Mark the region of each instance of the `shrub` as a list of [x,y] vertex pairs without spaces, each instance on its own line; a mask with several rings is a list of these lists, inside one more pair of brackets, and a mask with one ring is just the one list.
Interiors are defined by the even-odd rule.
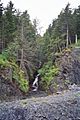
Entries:
[[16,63],[14,60],[9,61],[6,56],[7,55],[1,54],[0,57],[0,67],[5,69],[7,67],[12,69],[12,78],[15,80],[19,87],[23,92],[27,92],[29,87],[28,84],[28,80],[25,79],[25,74],[24,73]]
[[43,88],[47,90],[49,87],[51,80],[57,75],[58,75],[59,72],[59,68],[51,64],[53,63],[49,62],[45,64],[44,64],[42,68],[38,71],[41,76],[41,83],[43,87]]

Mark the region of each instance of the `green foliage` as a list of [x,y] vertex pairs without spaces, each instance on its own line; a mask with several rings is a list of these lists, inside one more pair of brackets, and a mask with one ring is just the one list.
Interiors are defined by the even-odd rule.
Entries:
[[14,34],[16,30],[15,16],[14,13],[15,15],[14,3],[13,5],[12,1],[10,1],[5,9],[3,17],[4,22],[3,25],[4,23],[4,28],[3,33],[4,31],[4,36],[2,37],[4,37],[6,41],[5,40],[5,45],[7,48],[8,43],[13,42],[15,35]]
[[[0,3],[0,42],[4,43],[1,45],[2,49],[0,49],[0,53],[2,52],[2,54],[0,54],[0,62],[0,66],[5,69],[7,67],[12,69],[13,74],[13,78],[16,82],[21,90],[25,92],[27,91],[29,86],[28,85],[28,81],[24,79],[26,78],[26,77],[30,79],[33,77],[34,71],[35,70],[36,70],[38,62],[38,58],[37,57],[38,55],[36,51],[37,50],[36,43],[36,32],[34,26],[31,21],[29,15],[26,9],[23,13],[21,13],[14,8],[14,4],[10,1],[4,9],[1,2]],[[16,62],[18,59],[22,59],[23,63],[23,65],[25,68],[25,75],[24,72],[20,69],[24,69],[22,68],[20,68],[16,63]],[[23,51],[23,60],[22,57],[22,49]]]
[[0,54],[0,63],[1,67],[5,67],[3,66],[8,67],[9,66],[9,62],[8,61],[4,55]]
[[[28,89],[28,81],[25,80],[25,76],[24,73],[19,67],[16,63],[16,59],[22,54],[21,50],[23,50],[23,58],[25,61],[25,67],[28,74],[28,76],[30,80],[33,76],[34,70],[36,70],[38,67],[38,63],[42,62],[43,63],[44,63],[43,67],[39,70],[40,75],[41,73],[42,79],[42,83],[45,88],[48,88],[49,85],[51,80],[55,77],[54,76],[58,74],[59,70],[56,66],[53,66],[51,62],[47,62],[50,61],[56,56],[58,56],[57,57],[61,55],[63,50],[66,46],[66,39],[67,31],[67,27],[68,25],[69,39],[69,45],[72,41],[74,44],[75,40],[73,38],[77,33],[78,37],[79,40],[80,36],[80,6],[76,9],[74,11],[68,7],[70,7],[69,3],[60,13],[57,19],[53,20],[52,24],[50,24],[43,37],[37,34],[36,23],[36,21],[34,21],[34,26],[31,22],[30,17],[27,11],[27,10],[22,13],[19,13],[21,12],[15,10],[14,5],[11,1],[10,1],[7,6],[7,7],[3,9],[2,3],[0,1],[0,15],[1,13],[0,22],[0,38],[3,43],[4,41],[4,45],[6,46],[3,46],[4,50],[0,56],[0,65],[3,67],[11,67],[13,71],[13,78],[15,79],[19,86],[21,90],[26,92]],[[77,42],[79,43],[75,46],[80,46],[80,42]],[[66,52],[70,52],[68,48]]]
[[13,42],[15,43],[11,42],[8,46],[7,49],[3,50],[2,55],[4,56],[9,60],[13,59],[12,60],[14,59],[14,61],[17,57],[17,52],[20,46],[19,47],[18,41]]
[[75,47],[78,47],[76,46],[80,47],[80,39],[78,39],[78,43],[75,44]]
[[49,62],[45,64],[44,64],[42,68],[38,71],[40,73],[42,81],[41,79],[41,83],[45,90],[46,88],[46,91],[49,87],[51,80],[54,79],[55,76],[58,75],[59,71],[59,68],[51,64],[53,63]]
[[27,92],[29,87],[28,80],[25,79],[25,75],[23,71],[19,68],[17,64],[13,62],[12,64],[11,62],[11,64],[13,71],[13,77],[15,81],[16,79],[17,84],[18,82],[19,87],[23,92]]
[[[77,34],[79,40],[80,36],[80,6],[76,9],[72,10],[70,7],[70,4],[66,4],[68,5],[62,10],[58,16],[58,18],[54,20],[53,20],[52,24],[50,24],[44,35],[44,42],[43,40],[44,45],[42,49],[44,49],[45,55],[44,53],[44,57],[47,59],[50,58],[51,60],[52,55],[56,53],[54,52],[61,52],[66,46],[68,41],[69,44],[74,43],[75,43],[75,34]],[[68,31],[68,38],[69,38],[67,42],[67,29]]]
[[12,69],[12,76],[14,80],[15,80],[19,87],[23,92],[27,92],[28,90],[28,86],[29,88],[28,84],[28,80],[25,79],[25,74],[24,73],[14,61],[8,61],[8,59],[6,58],[7,57],[2,54],[0,54],[0,64],[1,68],[5,68],[3,69],[7,68],[7,67]]
[[70,46],[71,48],[80,47],[80,39],[77,40],[79,41],[75,44],[71,44]]

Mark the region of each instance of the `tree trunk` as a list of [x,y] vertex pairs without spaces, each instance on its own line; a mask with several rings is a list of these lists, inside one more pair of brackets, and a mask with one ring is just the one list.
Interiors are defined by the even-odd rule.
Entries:
[[23,62],[23,52],[24,54],[23,49],[21,49],[21,59],[20,64],[20,68],[22,68],[24,63]]
[[67,25],[67,42],[66,46],[68,49],[69,41],[68,42],[69,35],[68,24]]
[[24,39],[23,30],[23,22],[22,20],[22,25],[21,38],[22,43],[21,56],[21,62],[20,60],[21,64],[20,62],[20,68],[22,68],[24,63],[23,62],[23,55],[24,57],[23,48],[23,37]]
[[75,36],[75,42],[77,45],[77,33]]

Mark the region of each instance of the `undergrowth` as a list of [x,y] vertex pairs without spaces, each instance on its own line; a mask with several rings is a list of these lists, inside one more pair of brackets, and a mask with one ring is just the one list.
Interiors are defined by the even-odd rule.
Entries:
[[2,52],[4,53],[0,54],[0,66],[2,70],[2,68],[6,69],[4,68],[8,68],[12,69],[12,79],[14,79],[18,85],[21,91],[22,90],[23,92],[27,92],[28,90],[29,85],[28,84],[28,80],[25,79],[25,74],[24,73],[16,63],[14,59],[9,57],[8,59],[8,53],[6,52]]
[[40,71],[38,71],[41,76],[41,84],[46,91],[49,87],[51,80],[53,80],[56,75],[58,75],[59,71],[59,68],[58,67],[53,65],[52,62],[47,62],[49,63],[44,64],[42,68],[40,69],[38,70]]

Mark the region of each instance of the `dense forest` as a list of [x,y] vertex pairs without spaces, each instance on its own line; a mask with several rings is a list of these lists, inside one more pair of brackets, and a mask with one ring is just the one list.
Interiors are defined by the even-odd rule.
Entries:
[[39,33],[38,35],[37,25],[37,21],[35,18],[33,22],[30,19],[30,14],[29,16],[27,9],[23,12],[21,12],[15,8],[15,7],[11,0],[4,9],[3,5],[4,6],[2,2],[0,0],[0,76],[6,79],[10,80],[10,82],[16,84],[18,88],[22,91],[26,93],[30,88],[35,76],[35,74],[39,73],[40,75],[40,84],[43,89],[47,90],[51,80],[52,80],[54,76],[58,74],[59,70],[58,66],[55,63],[55,54],[61,53],[64,49],[68,49],[76,44],[77,45],[79,44],[80,34],[80,6],[77,7],[79,8],[71,9],[70,6],[69,2],[63,10],[62,8],[62,10],[58,16],[58,18],[54,19],[52,23],[51,23],[46,31],[42,37]]

